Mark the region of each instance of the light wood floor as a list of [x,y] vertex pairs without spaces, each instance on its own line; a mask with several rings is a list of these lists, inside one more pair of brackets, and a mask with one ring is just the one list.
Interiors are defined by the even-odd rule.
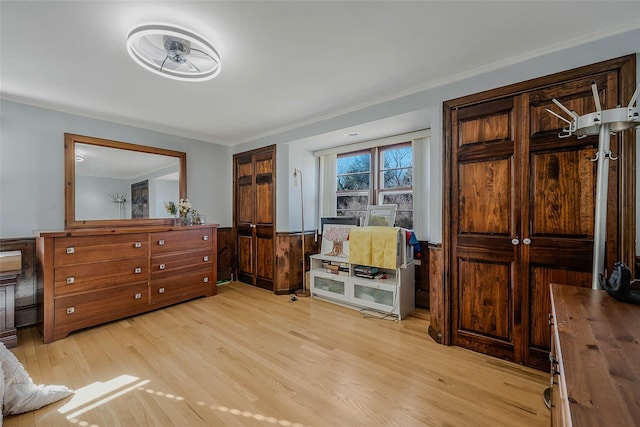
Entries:
[[19,330],[19,347],[12,349],[36,383],[63,384],[76,390],[76,395],[37,411],[5,418],[5,426],[240,426],[538,426],[551,424],[541,396],[548,383],[548,374],[458,348],[437,345],[427,334],[428,321],[423,310],[399,322],[369,318],[354,310],[307,297],[291,303],[288,296],[280,296],[235,281],[219,287],[219,295],[200,299],[79,332],[49,344],[42,344],[35,327]]

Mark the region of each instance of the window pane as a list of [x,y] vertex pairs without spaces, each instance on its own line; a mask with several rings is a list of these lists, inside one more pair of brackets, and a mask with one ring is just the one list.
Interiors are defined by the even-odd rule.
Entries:
[[366,215],[366,211],[342,211],[338,210],[337,212],[337,216],[340,217],[348,217],[361,218],[363,222]]
[[346,156],[342,156],[337,158],[337,174],[339,175],[352,173],[359,172],[370,172],[370,153],[363,153],[358,155]]
[[382,188],[386,189],[399,188],[412,188],[412,168],[404,168],[402,169],[397,169],[385,170],[383,173]]
[[338,157],[337,162],[337,191],[361,190],[370,189],[370,179],[371,157],[369,153],[360,153],[358,154]]
[[397,204],[397,211],[413,211],[413,193],[383,193],[382,202],[381,204]]
[[368,190],[370,187],[370,173],[354,173],[356,174],[342,175],[337,176],[337,191],[356,190]]
[[395,219],[395,226],[411,230],[413,229],[413,212],[397,211]]
[[368,204],[369,204],[369,197],[366,195],[337,195],[337,216],[354,216],[356,217],[365,216]]
[[383,160],[382,164],[384,169],[399,168],[406,168],[412,166],[412,150],[411,146],[403,146],[405,147],[386,149],[382,152]]
[[397,208],[395,222],[395,226],[413,230],[413,194],[409,192],[404,192],[402,193],[383,193],[381,204],[396,204]]

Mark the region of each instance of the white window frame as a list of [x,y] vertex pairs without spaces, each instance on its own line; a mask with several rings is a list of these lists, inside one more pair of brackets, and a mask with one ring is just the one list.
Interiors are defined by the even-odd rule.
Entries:
[[318,218],[336,216],[336,162],[338,154],[353,152],[368,149],[373,147],[391,145],[411,140],[413,152],[413,229],[420,239],[429,239],[429,222],[430,218],[429,203],[431,191],[429,184],[430,157],[431,129],[422,130],[400,135],[350,144],[314,151],[313,155],[319,158],[320,172],[318,211]]
[[[364,154],[368,154],[370,159],[369,178],[369,190],[337,190],[337,181],[339,176],[336,172],[336,212],[338,212],[337,203],[338,196],[356,196],[360,195],[368,197],[368,205],[376,206],[385,205],[383,200],[385,195],[398,194],[411,194],[413,198],[413,185],[405,187],[386,188],[382,188],[383,182],[383,175],[388,169],[383,169],[383,155],[385,151],[406,147],[411,149],[413,159],[413,149],[411,141],[403,141],[388,145],[372,147],[366,150],[361,150],[343,153],[337,156],[337,161],[342,157],[355,157]],[[411,169],[413,175],[413,161],[410,166],[401,169]],[[411,221],[413,225],[413,208],[411,211]],[[398,210],[398,212],[408,212],[405,210]],[[364,212],[366,208],[361,211]]]

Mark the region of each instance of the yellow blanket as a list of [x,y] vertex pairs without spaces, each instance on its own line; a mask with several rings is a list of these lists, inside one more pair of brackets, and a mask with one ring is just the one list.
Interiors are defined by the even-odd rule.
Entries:
[[349,241],[349,263],[393,269],[397,268],[397,247],[399,227],[370,226],[368,227],[355,227],[350,230]]

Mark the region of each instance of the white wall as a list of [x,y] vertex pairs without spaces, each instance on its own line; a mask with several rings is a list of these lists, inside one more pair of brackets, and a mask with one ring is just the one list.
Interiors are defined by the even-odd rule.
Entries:
[[[304,210],[304,225],[305,231],[314,230],[318,228],[318,214],[317,191],[318,169],[318,161],[306,147],[301,145],[289,145],[289,159],[287,180],[289,196],[289,214],[288,231],[302,231],[302,213]],[[301,174],[296,178],[293,177],[294,169],[300,170]],[[304,201],[304,209],[302,209],[302,201]]]
[[[112,201],[108,194],[130,194],[130,184],[129,180],[123,179],[86,176],[76,175],[75,190],[76,200],[82,200],[82,203],[76,203],[76,218],[86,220],[96,220],[121,218],[121,213],[120,204]],[[129,196],[124,206],[122,219],[131,219],[131,201]]]
[[[171,217],[172,215],[167,212],[165,206],[164,207],[165,202],[173,201],[176,202],[175,194],[179,194],[179,186],[178,181],[172,181],[153,179],[153,205],[150,201],[150,217]],[[151,182],[150,184],[150,193],[151,191]]]
[[0,238],[25,237],[33,236],[34,230],[56,230],[64,228],[64,132],[182,151],[187,152],[187,180],[188,196],[194,207],[207,218],[208,222],[217,223],[226,227],[231,226],[232,216],[231,209],[232,181],[231,152],[229,147],[184,138],[40,108],[0,99]]

